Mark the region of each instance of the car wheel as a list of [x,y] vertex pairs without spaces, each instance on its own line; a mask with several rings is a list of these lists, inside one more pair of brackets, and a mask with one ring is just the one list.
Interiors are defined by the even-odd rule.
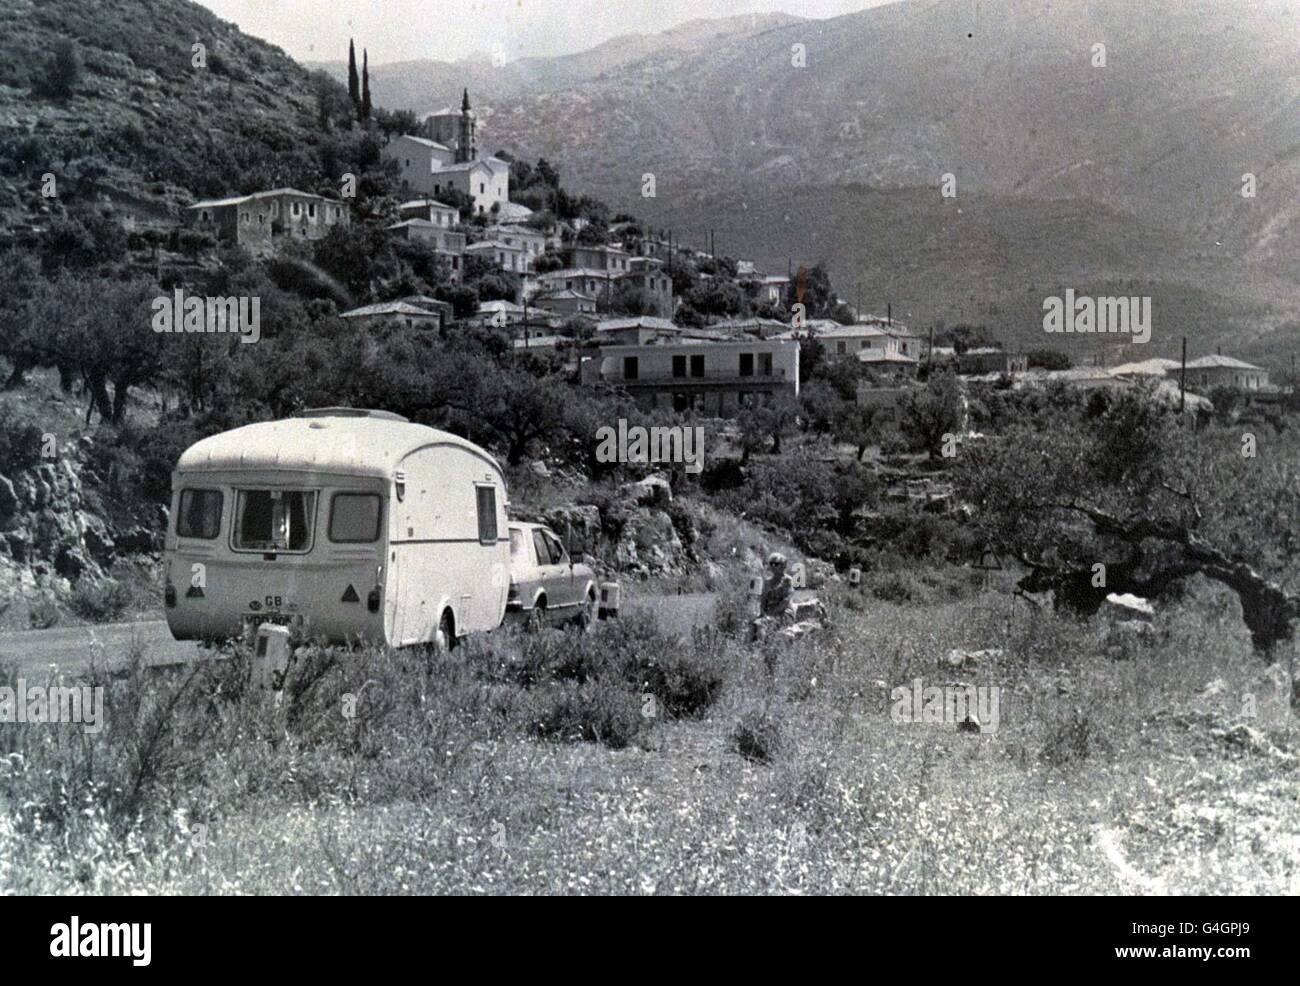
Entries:
[[433,640],[433,648],[436,653],[445,654],[451,651],[456,645],[456,639],[454,631],[454,623],[450,610],[444,610]]
[[597,600],[596,596],[594,592],[589,592],[586,600],[579,613],[578,620],[579,626],[584,630],[589,631],[594,629],[598,617]]
[[527,625],[530,632],[535,632],[539,631],[548,625],[546,603],[545,598],[538,600],[534,605],[528,616]]

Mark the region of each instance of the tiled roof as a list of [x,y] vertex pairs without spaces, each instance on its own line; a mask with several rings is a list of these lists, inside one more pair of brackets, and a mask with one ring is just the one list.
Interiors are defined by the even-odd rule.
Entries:
[[1218,368],[1250,370],[1263,372],[1263,368],[1245,362],[1234,358],[1215,354],[1204,356],[1187,363],[1187,369],[1205,369]]
[[340,317],[346,318],[374,316],[395,314],[400,315],[408,315],[431,316],[435,314],[427,309],[403,302],[398,301],[373,304],[341,313]]
[[202,200],[189,207],[190,209],[211,208],[232,205],[285,195],[294,195],[326,202],[337,202],[322,196],[287,187],[220,199]]

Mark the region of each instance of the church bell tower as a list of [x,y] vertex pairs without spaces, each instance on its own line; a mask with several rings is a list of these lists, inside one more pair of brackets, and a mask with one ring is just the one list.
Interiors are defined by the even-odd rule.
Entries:
[[470,108],[467,87],[463,93],[456,152],[456,163],[464,163],[477,159],[477,152],[475,142],[475,120]]

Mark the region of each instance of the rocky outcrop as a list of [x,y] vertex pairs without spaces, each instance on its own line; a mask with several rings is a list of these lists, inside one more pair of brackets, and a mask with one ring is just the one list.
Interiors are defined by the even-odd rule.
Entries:
[[67,455],[0,476],[0,607],[6,608],[20,601],[69,593],[79,582],[103,580],[116,560],[124,554],[152,554],[161,548],[161,527],[157,532],[138,525],[122,532],[114,532],[102,515],[98,497],[88,489],[78,455]]
[[699,534],[690,510],[674,499],[669,480],[661,474],[654,474],[642,480],[622,485],[612,497],[593,504],[566,504],[538,511],[520,511],[515,514],[521,520],[548,524],[563,540],[568,540],[571,555],[588,555],[608,571],[638,576],[683,574],[694,569],[701,561],[695,549]]
[[116,555],[117,547],[104,520],[88,509],[81,476],[71,459],[60,458],[38,464],[9,476],[0,476],[0,553],[15,564],[28,567],[37,578],[54,577],[72,583],[85,576],[101,577]]

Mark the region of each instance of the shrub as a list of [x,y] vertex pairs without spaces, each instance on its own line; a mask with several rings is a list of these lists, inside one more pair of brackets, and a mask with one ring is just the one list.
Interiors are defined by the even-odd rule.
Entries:
[[869,581],[871,592],[877,599],[898,604],[915,602],[925,594],[910,574],[899,572],[886,572],[873,575]]
[[47,629],[57,624],[61,618],[61,614],[54,596],[50,593],[41,593],[29,604],[28,611],[29,624],[34,629]]
[[1066,716],[1052,724],[1040,754],[1043,761],[1054,766],[1063,766],[1088,759],[1092,753],[1110,750],[1109,745],[1097,726],[1087,714],[1076,707]]
[[39,463],[43,436],[43,430],[32,422],[24,419],[12,405],[0,403],[0,474],[10,475]]
[[79,51],[74,41],[66,38],[57,44],[47,64],[45,74],[39,87],[42,94],[59,99],[67,99],[73,94],[83,74],[83,67]]
[[771,713],[765,710],[752,710],[741,715],[729,738],[729,749],[750,761],[760,763],[770,763],[784,746],[783,731],[779,722]]
[[131,605],[131,594],[127,587],[113,579],[106,579],[96,583],[83,579],[77,585],[70,599],[70,605],[74,613],[90,622],[106,622],[119,618]]

